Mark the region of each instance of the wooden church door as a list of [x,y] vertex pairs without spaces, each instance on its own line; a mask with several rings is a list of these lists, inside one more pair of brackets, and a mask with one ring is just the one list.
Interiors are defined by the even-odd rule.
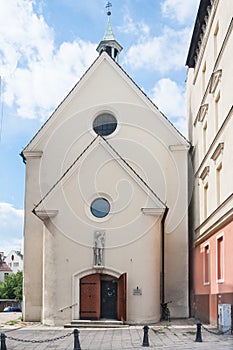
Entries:
[[117,319],[121,321],[126,321],[126,303],[127,297],[126,292],[127,278],[127,274],[125,273],[123,274],[122,274],[118,280],[118,285],[117,304]]
[[80,281],[80,319],[98,320],[100,317],[100,275],[98,274],[93,274],[82,278]]
[[81,278],[80,283],[80,319],[97,320],[101,318],[112,319],[117,319],[122,321],[126,321],[126,274],[121,275],[119,279],[106,275],[92,274],[85,277]]

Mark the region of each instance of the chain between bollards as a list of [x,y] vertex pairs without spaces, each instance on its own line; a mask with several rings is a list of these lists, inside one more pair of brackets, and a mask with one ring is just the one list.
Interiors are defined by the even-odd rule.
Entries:
[[197,325],[196,337],[195,342],[202,342],[202,338],[201,331],[202,324],[199,320],[196,325]]
[[74,350],[81,350],[81,348],[79,340],[79,331],[78,329],[74,329],[73,334],[74,332]]
[[6,338],[5,334],[1,333],[1,346],[0,350],[7,350],[6,344],[5,340],[6,342]]
[[143,342],[142,346],[145,347],[149,347],[149,343],[148,334],[149,328],[146,324],[143,328],[144,331]]

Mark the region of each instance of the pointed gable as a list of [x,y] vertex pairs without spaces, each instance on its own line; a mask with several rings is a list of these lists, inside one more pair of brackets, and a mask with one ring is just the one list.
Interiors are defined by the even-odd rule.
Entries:
[[[154,104],[136,84],[127,74],[107,53],[103,52],[95,61],[69,93],[25,148],[21,155],[25,157],[27,151],[41,150],[53,131],[55,127],[64,122],[67,118],[71,118],[75,115],[94,107],[109,108],[107,106],[121,103],[130,106],[140,106],[146,108],[152,112],[159,123],[166,129],[165,134],[170,133],[174,139],[174,143],[180,143],[185,145],[189,145],[188,141],[158,109]],[[80,132],[84,132],[91,124],[83,124],[77,117],[77,122]],[[143,123],[146,124],[147,120],[142,117]]]
[[[34,208],[33,212],[42,219],[54,216],[58,213],[57,208],[50,208],[49,202],[49,198],[62,188],[67,180],[80,168],[82,168],[82,162],[85,162],[89,155],[93,152],[97,151],[98,157],[99,155],[98,161],[103,161],[100,155],[100,151],[96,149],[100,148],[105,150],[107,154],[107,162],[110,162],[112,159],[117,165],[117,167],[120,167],[133,182],[143,190],[150,199],[150,206],[147,208],[145,207],[141,209],[158,209],[157,214],[162,213],[166,206],[154,191],[129,163],[125,160],[113,146],[104,138],[100,136],[95,137],[91,142],[75,160],[72,164],[53,185]],[[89,179],[89,186],[91,181],[95,182],[94,177],[98,169],[94,166],[92,174]],[[88,160],[89,166],[91,169],[90,160]],[[104,158],[106,162],[106,153]],[[94,156],[95,160],[97,158]]]

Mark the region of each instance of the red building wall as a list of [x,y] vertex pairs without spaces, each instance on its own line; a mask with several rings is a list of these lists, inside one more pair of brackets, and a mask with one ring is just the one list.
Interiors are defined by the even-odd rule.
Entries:
[[[194,283],[194,316],[200,319],[204,322],[209,322],[217,325],[218,317],[218,304],[225,303],[229,303],[233,305],[233,222],[230,222],[220,230],[216,232],[210,237],[199,245],[194,248],[194,253],[193,257],[194,261],[193,279]],[[222,279],[218,281],[218,277],[222,277]],[[223,276],[218,276],[220,272]],[[209,255],[208,259],[205,255]],[[207,278],[210,282],[206,282]],[[208,269],[206,268],[208,263]]]

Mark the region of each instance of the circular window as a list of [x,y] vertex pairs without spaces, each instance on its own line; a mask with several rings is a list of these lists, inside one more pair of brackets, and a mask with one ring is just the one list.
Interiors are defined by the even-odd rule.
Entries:
[[102,198],[98,198],[93,201],[90,208],[93,215],[98,218],[102,218],[109,214],[110,208],[110,204],[106,199]]
[[104,113],[96,117],[93,123],[93,128],[96,134],[103,136],[106,136],[112,134],[115,130],[117,126],[117,122],[116,118],[112,115],[108,113]]

